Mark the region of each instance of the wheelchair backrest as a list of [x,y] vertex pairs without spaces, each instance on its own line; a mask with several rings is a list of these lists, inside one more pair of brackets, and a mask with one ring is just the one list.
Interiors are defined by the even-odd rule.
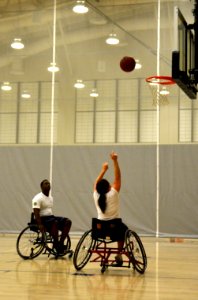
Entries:
[[120,225],[122,221],[120,218],[115,219],[111,220],[100,220],[96,218],[93,218],[92,221],[92,238],[96,240],[99,239],[103,239],[108,240],[117,241],[118,239],[120,229]]
[[30,230],[35,231],[33,232],[38,232],[39,230],[39,228],[38,228],[34,214],[34,212],[32,212],[31,215],[30,223],[29,221],[28,224],[30,228]]

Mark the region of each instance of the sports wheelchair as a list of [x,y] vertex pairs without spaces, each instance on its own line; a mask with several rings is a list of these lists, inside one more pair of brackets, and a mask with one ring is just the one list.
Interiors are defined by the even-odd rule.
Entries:
[[[140,238],[137,233],[129,229],[125,232],[125,240],[122,252],[120,253],[117,247],[113,247],[111,243],[117,242],[117,238],[119,231],[119,225],[122,219],[117,219],[106,221],[93,218],[92,221],[92,229],[84,233],[80,239],[78,243],[74,252],[73,261],[74,266],[76,270],[80,270],[89,262],[87,261],[100,263],[102,274],[109,267],[117,267],[115,257],[112,259],[112,255],[122,254],[123,258],[123,262],[122,267],[128,268],[132,267],[141,274],[145,272],[147,265],[147,258],[144,247],[142,243]],[[95,254],[92,260],[90,260],[92,254]]]
[[27,225],[20,233],[17,239],[16,246],[17,251],[18,255],[24,259],[33,259],[38,256],[42,253],[48,255],[48,257],[53,254],[56,258],[67,255],[71,258],[73,254],[73,250],[70,250],[71,246],[71,241],[69,236],[65,239],[64,248],[64,252],[60,254],[61,253],[57,253],[56,249],[53,248],[53,239],[51,235],[47,232],[42,233],[39,229],[36,223],[36,221],[34,217],[34,213],[32,213],[30,222]]

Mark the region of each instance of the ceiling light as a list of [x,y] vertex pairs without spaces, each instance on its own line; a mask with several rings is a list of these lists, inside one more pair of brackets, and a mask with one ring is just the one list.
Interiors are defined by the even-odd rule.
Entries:
[[90,96],[95,98],[99,96],[99,95],[96,89],[92,89],[91,94],[90,92]]
[[165,88],[167,87],[163,87],[161,91],[160,90],[160,94],[166,96],[167,94],[168,96],[170,92]]
[[140,63],[138,59],[134,61],[136,61],[135,69],[141,69],[142,68],[142,64]]
[[85,6],[85,1],[81,1],[77,0],[76,5],[73,7],[73,11],[76,13],[82,14],[87,13],[89,9],[87,8],[89,7]]
[[107,39],[106,38],[106,43],[110,45],[115,45],[119,44],[119,39],[118,39],[116,34],[115,33],[111,33]]
[[27,99],[31,98],[31,96],[29,92],[25,91],[21,94],[21,96],[22,98]]
[[50,63],[50,67],[49,65],[48,70],[50,72],[58,72],[59,71],[59,67],[56,66],[56,63]]
[[11,46],[14,50],[15,49],[19,50],[24,48],[24,44],[23,44],[21,39],[19,38],[15,38],[13,42],[12,41]]
[[2,90],[4,91],[8,91],[12,90],[12,87],[11,87],[9,82],[4,82],[1,87]]
[[74,85],[75,88],[80,89],[85,87],[85,85],[82,80],[77,80],[75,84]]

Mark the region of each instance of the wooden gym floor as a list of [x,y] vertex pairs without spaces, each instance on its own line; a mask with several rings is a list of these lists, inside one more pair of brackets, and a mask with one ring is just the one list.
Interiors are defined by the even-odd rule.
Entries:
[[[170,300],[198,300],[198,240],[187,239],[177,242],[170,242],[170,239],[145,237],[141,238],[147,254],[148,262],[148,266],[144,275],[141,275],[131,269],[123,268],[110,268],[103,274],[101,274],[101,267],[96,263],[88,263],[81,272],[76,272],[73,266],[72,259],[67,258],[55,260],[55,259],[42,254],[33,260],[23,260],[17,255],[15,246],[17,235],[13,234],[0,234],[0,299],[5,300],[9,299],[26,300],[50,300],[69,299],[94,300]],[[73,250],[80,238],[71,236],[72,246]]]

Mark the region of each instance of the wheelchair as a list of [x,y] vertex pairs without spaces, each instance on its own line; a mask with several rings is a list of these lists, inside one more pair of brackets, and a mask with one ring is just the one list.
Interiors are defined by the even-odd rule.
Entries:
[[[76,270],[80,270],[89,262],[87,261],[100,263],[101,269],[101,273],[104,273],[108,267],[117,267],[115,257],[118,253],[122,254],[123,258],[123,263],[121,267],[129,268],[131,267],[141,274],[144,274],[147,266],[147,258],[145,250],[140,238],[137,233],[129,229],[125,232],[125,240],[122,252],[119,252],[117,247],[111,245],[118,241],[117,237],[119,233],[119,225],[122,219],[117,219],[106,221],[93,218],[92,221],[92,229],[85,232],[80,239],[75,249],[73,257],[73,264]],[[95,254],[91,261],[92,254]]]
[[67,255],[67,253],[70,259],[73,255],[73,251],[69,248],[71,248],[71,241],[69,236],[65,239],[64,246],[64,252],[60,254],[53,248],[53,239],[51,235],[47,232],[42,233],[39,229],[36,223],[36,221],[34,217],[34,213],[32,213],[30,222],[27,225],[20,233],[17,239],[16,246],[17,251],[18,255],[24,259],[33,259],[38,256],[42,253],[48,255],[48,258],[51,254],[52,255],[56,258]]

